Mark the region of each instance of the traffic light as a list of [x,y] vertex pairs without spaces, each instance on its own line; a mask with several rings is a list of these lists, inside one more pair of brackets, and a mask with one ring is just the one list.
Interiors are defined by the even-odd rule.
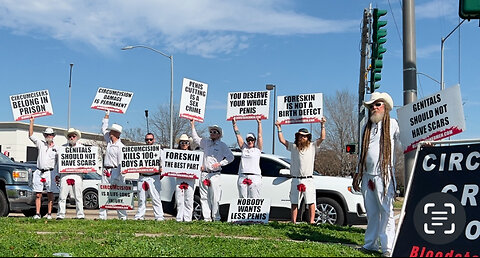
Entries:
[[380,10],[374,7],[373,13],[372,36],[372,41],[371,64],[370,87],[370,93],[372,93],[381,86],[375,82],[381,81],[381,70],[383,67],[383,55],[387,50],[382,46],[387,41],[386,37],[387,33],[386,29],[381,28],[387,25],[387,21],[378,20],[383,16],[387,14],[387,10]]
[[480,19],[480,1],[476,0],[460,0],[459,3],[459,14],[460,18],[469,20],[472,19]]
[[355,154],[356,152],[356,144],[347,144],[345,149],[346,153]]

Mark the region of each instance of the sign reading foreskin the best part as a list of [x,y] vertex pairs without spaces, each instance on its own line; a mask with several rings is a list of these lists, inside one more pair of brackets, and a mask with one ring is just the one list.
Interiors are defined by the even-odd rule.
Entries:
[[406,105],[401,108],[397,109],[397,114],[399,123],[402,146],[404,146],[404,153],[415,150],[419,142],[424,141],[430,141],[439,140],[462,132],[466,129],[460,90],[458,85],[449,88],[410,104]]
[[92,103],[91,108],[94,109],[109,111],[123,114],[126,113],[128,107],[131,100],[133,96],[132,92],[123,91],[99,87],[97,91],[96,95]]
[[58,149],[58,169],[59,173],[86,173],[97,172],[98,168],[98,147],[92,146],[70,147],[66,147],[62,146],[62,147]]
[[270,91],[254,91],[252,92],[229,92],[227,100],[227,121],[231,121],[234,117],[237,120],[253,120],[259,118],[263,120],[268,119],[269,109],[269,103]]
[[200,122],[204,121],[206,101],[207,96],[208,84],[202,82],[191,80],[192,79],[183,78],[183,82],[181,98],[179,117],[185,118]]
[[18,121],[37,117],[53,115],[53,110],[52,105],[50,99],[49,90],[42,90],[40,91],[33,92],[14,95],[10,96],[10,101],[13,114],[15,121]]
[[277,114],[278,120],[280,124],[313,123],[320,122],[323,115],[323,93],[312,93],[310,94],[305,94],[286,96],[278,96],[277,100]]
[[165,156],[165,160],[162,171],[162,176],[167,176],[181,178],[195,179],[199,179],[201,171],[200,171],[203,161],[203,157],[204,153],[199,151],[195,151],[174,149],[164,149]]
[[122,173],[159,173],[160,171],[162,156],[162,151],[160,145],[141,145],[139,146],[126,146],[122,147],[122,153],[123,157],[122,161],[121,166]]

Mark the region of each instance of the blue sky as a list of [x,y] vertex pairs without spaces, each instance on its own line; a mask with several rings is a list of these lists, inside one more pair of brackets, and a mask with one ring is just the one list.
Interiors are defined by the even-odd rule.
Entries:
[[[277,84],[277,96],[321,92],[331,97],[336,91],[346,89],[354,94],[358,92],[360,57],[360,30],[363,11],[371,2],[364,1],[268,0],[221,1],[217,0],[194,0],[178,1],[148,0],[126,1],[122,0],[90,1],[36,0],[26,1],[0,0],[0,83],[2,90],[0,121],[14,121],[7,96],[46,89],[50,91],[55,115],[36,119],[37,124],[67,127],[69,64],[73,62],[71,125],[83,131],[99,132],[103,111],[89,109],[97,89],[103,87],[135,92],[126,115],[112,114],[111,120],[127,128],[146,127],[144,109],[154,111],[161,105],[169,105],[170,79],[170,64],[169,59],[147,49],[119,50],[126,45],[147,45],[174,57],[174,103],[179,105],[181,85],[184,77],[210,84],[204,125],[218,124],[225,129],[224,141],[228,144],[236,142],[230,122],[225,121],[227,92],[264,90],[267,83]],[[451,139],[480,138],[480,125],[475,110],[480,107],[478,70],[480,30],[478,20],[463,23],[460,31],[455,32],[445,43],[445,84],[447,88],[460,82],[467,128],[465,132]],[[458,16],[458,0],[416,0],[417,70],[440,81],[440,41],[460,22]],[[375,7],[387,10],[388,32],[380,90],[391,94],[397,107],[403,105],[402,21],[401,2],[390,0],[371,3]],[[439,84],[423,75],[418,76],[418,99],[432,94],[440,89]],[[272,118],[264,121],[264,152],[271,153]],[[286,139],[293,140],[293,133],[306,125],[284,125]],[[239,121],[242,134],[256,130],[254,121]],[[276,140],[276,154],[289,155],[280,144]]]

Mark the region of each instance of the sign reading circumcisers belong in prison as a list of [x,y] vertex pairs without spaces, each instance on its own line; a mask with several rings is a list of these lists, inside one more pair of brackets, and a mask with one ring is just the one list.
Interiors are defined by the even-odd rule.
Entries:
[[133,201],[134,201],[133,196],[133,185],[129,184],[99,184],[100,191],[99,196],[99,207],[103,209],[120,210],[133,210],[134,206]]
[[59,173],[85,173],[98,172],[98,147],[92,146],[70,147],[66,147],[62,146],[62,147],[58,149],[58,169]]
[[132,92],[123,91],[99,87],[97,91],[96,95],[92,103],[91,108],[94,109],[109,111],[123,114],[126,113],[128,107],[131,100],[133,96]]
[[320,122],[323,115],[323,93],[312,93],[310,94],[305,94],[286,96],[278,96],[277,100],[277,113],[278,121],[282,124],[312,123]]
[[234,223],[261,223],[265,224],[268,223],[270,210],[270,199],[266,198],[239,198],[230,204],[229,213],[227,221]]
[[180,178],[196,179],[200,178],[200,171],[203,160],[204,153],[199,151],[195,151],[174,149],[165,149],[165,160],[162,171],[162,176],[168,176]]
[[252,92],[232,92],[228,93],[227,104],[227,121],[231,121],[234,117],[237,120],[253,120],[259,118],[263,120],[268,119],[269,109],[269,101],[270,91],[254,91]]
[[18,121],[28,119],[32,117],[37,117],[53,115],[53,110],[52,105],[50,99],[49,90],[42,90],[40,91],[33,92],[14,95],[10,96],[10,101],[13,114],[15,121]]
[[121,164],[121,169],[122,173],[159,173],[160,171],[162,156],[162,150],[160,145],[142,145],[138,146],[126,146],[122,147],[123,158]]
[[185,118],[196,121],[202,122],[204,121],[206,101],[207,95],[208,84],[202,82],[191,80],[192,79],[183,78],[183,82],[181,99],[179,117]]
[[419,142],[424,141],[430,141],[439,140],[465,131],[465,122],[460,91],[460,87],[457,85],[444,90],[398,109],[397,112],[400,130],[400,136],[402,144],[404,147],[404,153],[415,150]]

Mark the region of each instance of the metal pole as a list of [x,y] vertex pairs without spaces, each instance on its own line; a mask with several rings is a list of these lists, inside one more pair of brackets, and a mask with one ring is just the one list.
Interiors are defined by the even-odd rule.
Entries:
[[276,84],[273,89],[274,89],[274,104],[273,117],[272,138],[272,154],[275,154],[275,131],[276,113]]
[[170,59],[171,73],[171,81],[170,98],[170,148],[173,149],[173,55],[170,55]]
[[148,116],[148,110],[145,110],[145,114],[147,127],[147,133],[150,133],[149,129]]
[[[404,105],[417,101],[417,86],[416,75],[417,71],[416,66],[416,52],[415,19],[415,7],[414,0],[403,0],[403,39],[404,37],[403,46],[403,95]],[[415,152],[412,151],[404,155],[405,159],[405,166],[404,170],[405,180],[405,186],[408,187],[411,172],[414,165],[415,157]]]
[[68,106],[68,114],[67,131],[70,127],[70,118],[71,102],[71,85],[72,73],[72,69],[74,64],[72,63],[70,63],[70,74],[69,85],[69,89]]
[[464,18],[462,21],[462,22],[459,23],[446,37],[441,39],[441,90],[443,90],[445,89],[444,82],[444,44],[446,40],[454,31],[462,25],[465,20]]
[[366,72],[366,49],[368,38],[368,19],[369,11],[368,9],[364,9],[363,19],[363,23],[361,39],[361,54],[359,83],[358,96],[358,106],[357,137],[359,144],[360,149],[361,130],[366,122],[365,121],[365,108],[363,104],[365,92],[366,76],[365,78]]

